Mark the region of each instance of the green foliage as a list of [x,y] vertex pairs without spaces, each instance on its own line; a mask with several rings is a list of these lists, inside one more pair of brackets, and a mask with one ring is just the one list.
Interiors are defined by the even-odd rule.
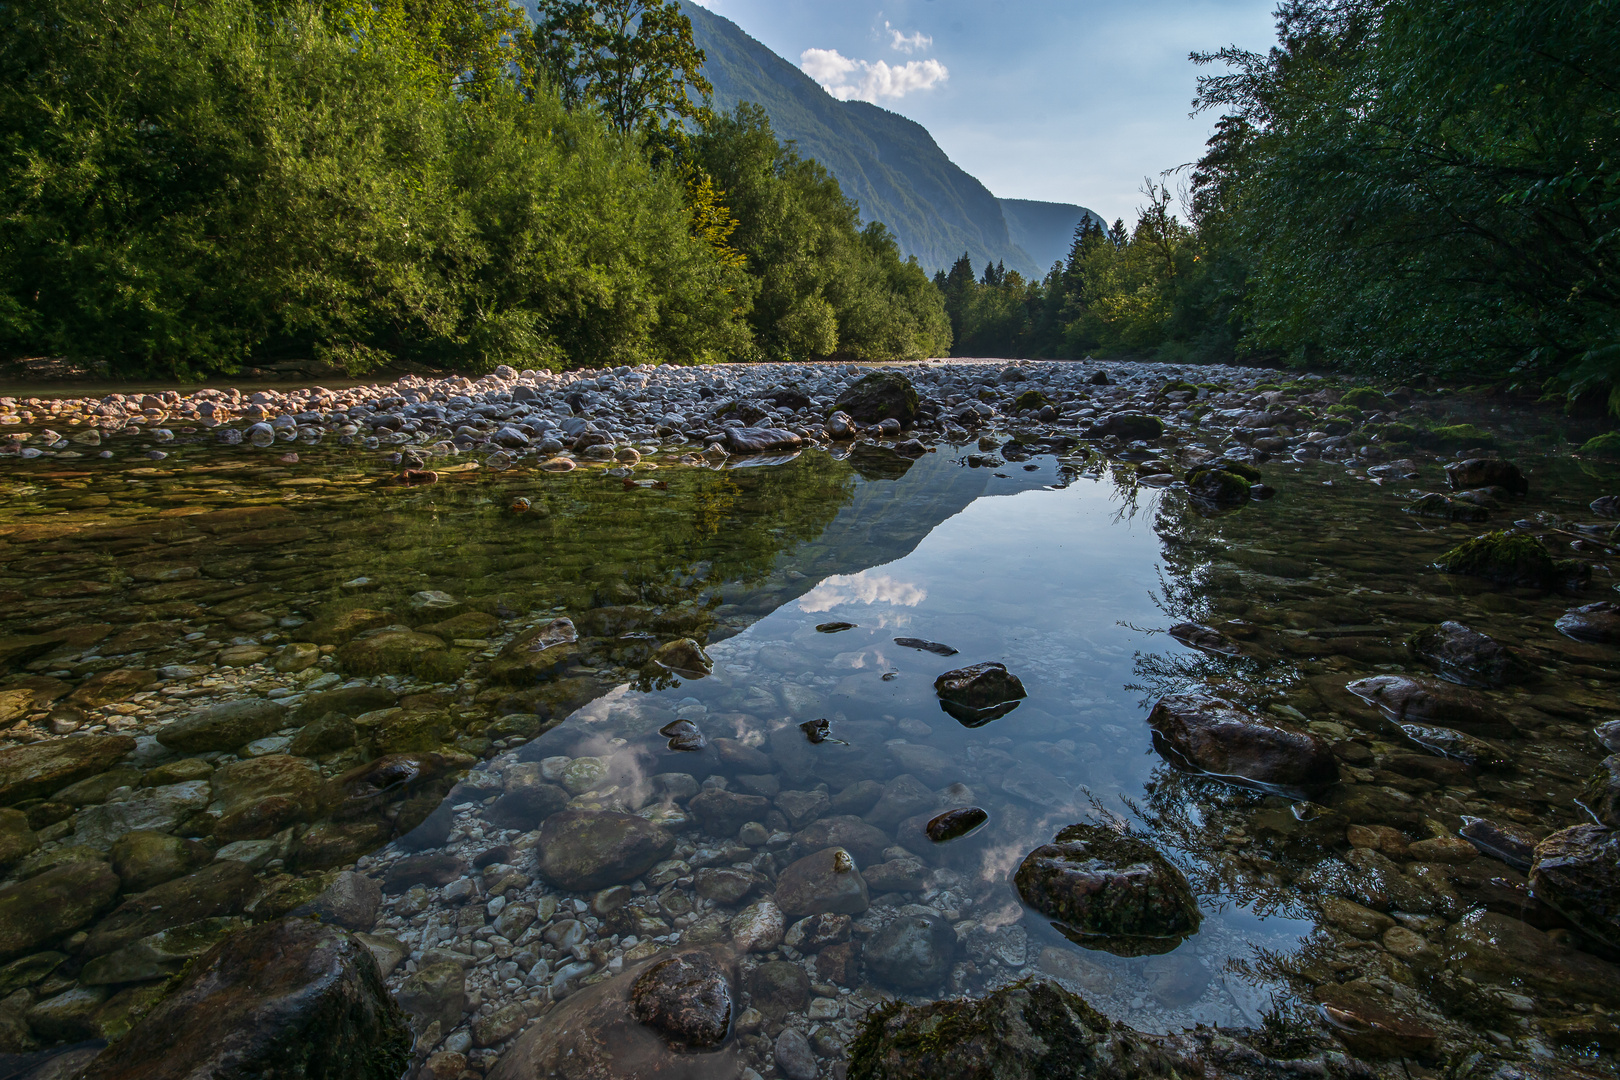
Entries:
[[1266,56],[1232,48],[1193,59],[1228,64],[1228,72],[1200,80],[1198,106],[1224,114],[1192,178],[1201,240],[1249,268],[1238,296],[1246,351],[1387,374],[1470,374],[1532,382],[1556,374],[1571,393],[1596,386],[1607,396],[1620,380],[1620,86],[1608,74],[1620,46],[1620,0],[1560,0],[1532,5],[1499,0],[1449,6],[1396,0],[1284,0],[1277,13],[1278,43]]
[[744,256],[759,288],[747,318],[758,354],[771,359],[839,356],[868,361],[915,359],[946,354],[952,340],[941,297],[915,259],[902,261],[891,233],[879,222],[860,228],[858,209],[821,164],[800,158],[792,148],[779,143],[762,108],[741,104],[732,114],[715,117],[690,139],[688,149],[692,162],[714,178],[738,224],[729,244]]
[[1580,447],[1580,453],[1593,456],[1608,458],[1620,458],[1620,432],[1608,432],[1590,439]]
[[713,87],[701,72],[706,54],[693,43],[691,22],[675,0],[537,0],[537,23],[531,39],[536,70],[556,89],[569,110],[594,104],[615,130],[626,135],[637,132],[678,141],[687,121],[700,122],[709,116],[707,103]]

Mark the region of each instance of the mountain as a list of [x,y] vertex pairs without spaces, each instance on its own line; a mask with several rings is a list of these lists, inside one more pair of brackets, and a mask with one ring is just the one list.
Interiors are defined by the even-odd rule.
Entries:
[[999,199],[999,203],[1009,231],[1010,240],[1032,257],[1037,266],[1048,269],[1056,262],[1067,260],[1076,228],[1089,217],[1102,228],[1107,229],[1107,223],[1093,211],[1075,205],[1016,199]]
[[882,220],[896,235],[903,253],[916,256],[927,270],[948,269],[965,250],[977,267],[997,260],[1027,276],[1042,276],[1052,264],[1051,250],[1067,252],[1075,224],[1091,211],[1078,206],[998,199],[983,184],[950,161],[923,125],[866,102],[836,100],[799,69],[741,30],[736,24],[686,0],[681,0],[682,10],[692,20],[695,43],[706,52],[705,74],[714,85],[714,108],[727,112],[742,100],[763,105],[779,138],[794,140],[800,155],[818,160],[837,178],[845,193],[859,203],[864,220]]

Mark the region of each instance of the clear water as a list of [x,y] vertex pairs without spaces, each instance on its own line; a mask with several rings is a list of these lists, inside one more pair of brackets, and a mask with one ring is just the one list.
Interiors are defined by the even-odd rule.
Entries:
[[[1400,803],[1408,839],[1454,834],[1464,813],[1549,831],[1584,819],[1573,796],[1604,754],[1589,729],[1619,715],[1617,649],[1569,642],[1551,624],[1567,607],[1611,595],[1614,578],[1598,557],[1593,583],[1581,600],[1448,577],[1429,568],[1435,555],[1484,529],[1403,514],[1409,491],[1440,489],[1440,471],[1384,486],[1316,462],[1265,464],[1277,498],[1213,520],[1195,516],[1178,493],[1136,484],[1130,465],[1077,454],[969,468],[974,447],[943,446],[912,464],[878,447],[744,468],[447,474],[431,488],[385,487],[388,468],[360,457],[309,450],[297,464],[243,451],[184,446],[159,465],[96,462],[8,465],[0,521],[0,645],[26,635],[58,635],[6,677],[77,681],[100,672],[222,662],[224,648],[276,650],[344,610],[380,609],[401,625],[426,626],[446,614],[412,607],[424,589],[496,618],[485,638],[453,640],[369,681],[391,685],[411,711],[443,713],[436,744],[486,761],[481,774],[559,754],[608,758],[615,778],[677,772],[799,792],[913,774],[946,805],[972,803],[990,812],[987,827],[943,847],[889,822],[887,839],[927,865],[924,889],[874,896],[871,927],[908,904],[924,904],[956,924],[963,941],[952,973],[922,996],[977,992],[1030,974],[1060,978],[1108,1013],[1152,1032],[1206,1024],[1243,1027],[1329,983],[1365,982],[1409,1005],[1457,1046],[1484,1039],[1512,1054],[1603,1052],[1552,1034],[1606,998],[1602,987],[1545,996],[1507,974],[1497,982],[1530,995],[1530,1007],[1483,1013],[1436,988],[1436,973],[1326,923],[1312,871],[1344,859],[1346,825],[1375,822],[1240,789],[1174,771],[1153,752],[1143,720],[1159,695],[1215,684],[1228,696],[1364,749],[1343,789],[1376,789]],[[1425,673],[1405,648],[1416,629],[1451,617],[1523,650],[1543,673],[1538,685],[1490,693],[1525,729],[1506,772],[1438,783],[1381,767],[1408,747],[1341,689],[1346,681],[1381,672]],[[1027,852],[1073,821],[1117,820],[1147,836],[1188,874],[1205,917],[1200,931],[1167,956],[1124,958],[1074,945],[1020,903],[1008,876]],[[251,664],[160,681],[98,704],[63,697],[9,719],[16,741],[72,732],[149,734],[197,702],[271,693],[290,702],[348,672],[331,656],[299,674]],[[581,650],[568,667],[538,685],[496,685],[482,670],[511,633],[561,614],[580,627]],[[1016,711],[971,729],[940,710],[932,680],[947,669],[990,660],[1004,662],[1029,691]],[[1533,495],[1493,514],[1493,527],[1544,511],[1585,522],[1590,499],[1615,490],[1616,469],[1521,458],[1532,469]],[[397,988],[434,946],[456,949],[478,937],[470,923],[426,941],[459,917],[434,890],[424,911],[403,913],[391,894],[374,929],[415,949],[389,979]],[[861,975],[839,989],[825,1023],[797,1012],[738,1038],[764,1072],[769,1038],[787,1022],[824,1033],[816,1045],[834,1055],[866,1006],[897,989]],[[544,957],[514,942],[468,968],[484,1014],[505,1002],[527,1003],[542,1024],[551,993],[510,957]],[[666,748],[656,730],[678,716],[769,755],[767,772],[706,765]],[[470,857],[501,842],[532,854],[533,835],[492,827],[466,786],[447,796],[456,831],[429,850]],[[312,866],[298,854],[306,820],[258,870],[269,895],[307,899],[344,865]],[[707,643],[715,674],[695,680],[658,677],[645,663],[656,644],[685,635]],[[1227,625],[1253,647],[1245,659],[1208,658],[1162,633],[1185,620]],[[1445,960],[1448,927],[1488,895],[1475,866],[1451,910],[1404,921]],[[52,823],[36,798],[23,803],[47,852],[76,842],[82,808]],[[769,894],[769,882],[737,905],[691,901],[670,923],[684,935]],[[580,793],[575,804],[643,810],[658,803],[630,782]],[[628,950],[606,916],[592,933],[605,979]],[[362,741],[313,762],[331,777],[388,748]],[[509,902],[593,900],[549,887],[529,870]],[[737,855],[768,878],[786,859],[778,842]],[[807,744],[796,725],[823,717],[840,743]],[[36,1001],[73,989],[72,979],[52,975],[26,988]],[[676,857],[734,841],[685,830]],[[404,852],[395,844],[360,856],[361,869],[382,871]],[[895,644],[895,637],[927,638],[958,650],[949,658]],[[540,717],[539,738],[495,723],[511,713]],[[1545,948],[1593,948],[1555,925]],[[1518,889],[1523,877],[1494,862],[1489,874]],[[194,567],[171,583],[153,576],[161,567]],[[260,519],[220,515],[259,506]]]

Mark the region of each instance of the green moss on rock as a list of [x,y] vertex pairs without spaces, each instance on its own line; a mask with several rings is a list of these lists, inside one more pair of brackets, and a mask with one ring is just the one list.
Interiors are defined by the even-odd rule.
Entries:
[[1355,387],[1345,392],[1341,397],[1340,404],[1360,409],[1366,409],[1376,411],[1389,408],[1393,404],[1382,393],[1370,387]]
[[1609,432],[1591,439],[1581,445],[1580,452],[1585,455],[1609,458],[1620,458],[1620,432]]
[[1465,542],[1441,555],[1436,565],[1445,572],[1483,578],[1504,585],[1529,585],[1549,589],[1560,575],[1558,565],[1537,538],[1501,531],[1495,531]]
[[1037,411],[1053,404],[1052,400],[1043,392],[1036,390],[1027,390],[1019,395],[1014,401],[1014,412],[1020,412],[1026,410]]

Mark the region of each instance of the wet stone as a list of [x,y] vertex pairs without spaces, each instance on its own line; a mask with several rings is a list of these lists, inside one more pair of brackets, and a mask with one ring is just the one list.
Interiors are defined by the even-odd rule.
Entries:
[[748,977],[747,986],[754,1007],[769,1017],[779,1019],[789,1013],[803,1010],[810,999],[810,980],[804,969],[798,965],[787,961],[768,961],[755,967]]
[[1620,606],[1612,602],[1602,601],[1569,610],[1555,622],[1557,631],[1575,640],[1599,644],[1620,644]]
[[1197,930],[1201,919],[1193,893],[1181,873],[1146,842],[1102,826],[1078,824],[1065,829],[1050,843],[1034,849],[1021,863],[1012,878],[1021,898],[1077,943],[1127,956],[1167,952]]
[[20,882],[0,887],[0,963],[40,949],[83,926],[111,904],[120,886],[119,879],[105,862],[81,861],[55,867]]
[[1529,877],[1535,896],[1556,908],[1581,929],[1612,948],[1620,948],[1620,834],[1609,828],[1593,825],[1579,825],[1553,833],[1536,846]]
[[608,811],[569,810],[551,815],[542,823],[539,835],[541,855],[540,869],[543,876],[561,887],[576,891],[589,891],[632,881],[671,853],[675,839],[662,828],[634,815]]
[[941,917],[930,915],[903,915],[893,920],[864,945],[863,954],[867,969],[880,981],[910,990],[924,990],[939,984],[949,972],[958,952],[958,936],[951,924]]
[[1491,638],[1455,621],[1448,621],[1422,631],[1412,639],[1413,654],[1433,666],[1443,677],[1466,686],[1495,687],[1528,681],[1535,675],[1529,665],[1516,654]]
[[867,885],[850,853],[841,847],[830,847],[805,856],[783,869],[776,882],[775,902],[786,918],[794,920],[817,914],[859,914],[867,910],[869,903]]
[[1314,735],[1294,729],[1205,693],[1165,697],[1156,704],[1148,719],[1155,748],[1174,765],[1229,781],[1297,797],[1315,797],[1339,779],[1339,768],[1326,742]]
[[210,751],[232,751],[254,740],[270,735],[285,725],[285,707],[268,699],[248,698],[204,707],[159,730],[157,738],[163,746],[180,753],[204,753]]
[[1473,911],[1449,927],[1446,935],[1447,967],[1460,974],[1495,985],[1524,985],[1573,1000],[1620,1005],[1620,968],[1597,957],[1571,949],[1534,926],[1491,911]]
[[135,748],[135,740],[126,736],[89,736],[51,740],[0,749],[0,805],[11,805],[30,798],[44,798],[72,783],[102,773]]
[[631,1008],[636,1019],[660,1032],[673,1043],[693,1047],[718,1046],[729,1035],[733,1006],[729,979],[719,963],[708,954],[688,952],[654,963],[634,981],[630,994]]

